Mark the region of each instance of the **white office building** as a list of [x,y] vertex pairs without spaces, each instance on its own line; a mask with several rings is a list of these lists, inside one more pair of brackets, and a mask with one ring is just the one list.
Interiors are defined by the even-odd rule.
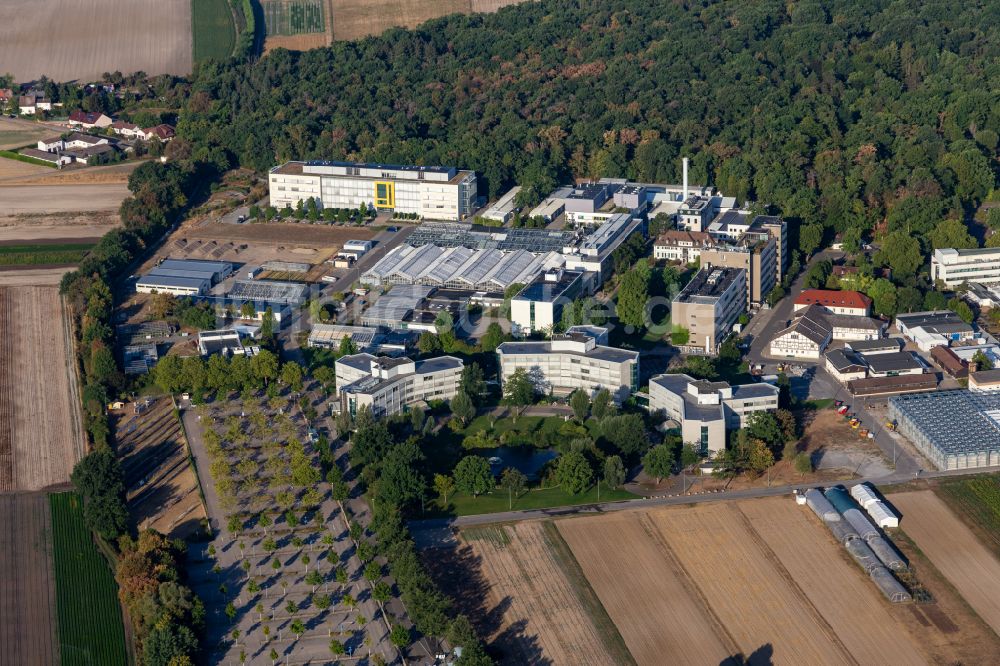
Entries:
[[761,383],[733,386],[725,382],[712,382],[705,380],[696,380],[686,374],[661,374],[650,379],[649,390],[649,409],[653,412],[661,411],[680,426],[683,443],[691,445],[704,456],[714,455],[725,448],[727,429],[737,429],[746,425],[748,417],[753,413],[761,411],[772,411],[778,409],[779,387],[766,383]]
[[335,364],[336,383],[340,400],[340,409],[354,416],[361,407],[367,406],[375,416],[385,416],[401,412],[411,404],[432,400],[451,400],[458,393],[463,364],[460,359],[449,356],[436,357],[417,361],[407,358],[378,357],[365,353],[340,357]]
[[327,161],[305,162],[289,162],[271,169],[269,174],[270,202],[276,208],[295,207],[300,200],[315,199],[323,208],[354,209],[363,204],[367,207],[417,215],[430,220],[462,220],[473,213],[477,196],[476,172],[441,166],[404,166]]
[[504,342],[497,349],[500,370],[501,384],[509,379],[517,369],[523,369],[527,371],[539,393],[565,396],[580,388],[592,396],[602,389],[607,389],[618,405],[639,387],[639,352],[598,345],[594,337],[581,333],[574,333],[568,335],[554,336],[551,341]]
[[1000,283],[1000,248],[987,248],[965,249],[943,248],[934,250],[931,261],[931,278],[934,282],[940,280],[950,287],[954,287],[966,282],[977,282],[983,284],[995,284]]

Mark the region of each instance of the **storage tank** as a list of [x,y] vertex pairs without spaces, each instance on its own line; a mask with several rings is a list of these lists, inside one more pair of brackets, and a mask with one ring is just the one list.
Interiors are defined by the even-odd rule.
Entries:
[[840,520],[840,515],[833,506],[818,489],[811,489],[805,492],[807,505],[824,521],[831,522]]
[[867,541],[870,538],[879,535],[878,531],[869,519],[857,508],[852,508],[843,512],[843,518],[848,523],[856,530],[859,536]]
[[893,575],[885,568],[880,566],[870,572],[870,576],[880,590],[889,601],[893,603],[904,603],[910,601],[912,597]]
[[825,496],[838,512],[842,513],[847,510],[853,508],[858,508],[845,489],[840,486],[835,486],[827,489],[824,494]]
[[851,540],[860,538],[857,532],[844,520],[826,522],[827,526],[839,542],[844,545]]
[[865,571],[870,573],[874,568],[884,568],[881,562],[865,542],[859,539],[855,539],[847,542],[845,546],[848,551]]
[[850,493],[853,498],[864,508],[866,508],[871,504],[879,500],[879,498],[871,487],[867,484],[857,484],[851,488]]
[[907,569],[907,563],[889,541],[883,537],[877,535],[866,540],[867,544],[883,564],[890,569],[895,571],[899,571]]
[[877,501],[866,507],[867,511],[877,525],[883,528],[894,528],[899,526],[899,519],[887,506],[883,501]]

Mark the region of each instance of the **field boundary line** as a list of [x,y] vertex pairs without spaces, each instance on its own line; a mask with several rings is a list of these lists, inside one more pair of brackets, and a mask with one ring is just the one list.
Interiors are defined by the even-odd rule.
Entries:
[[586,614],[590,619],[597,634],[605,645],[608,653],[624,659],[623,663],[638,666],[618,628],[606,610],[565,540],[561,536],[554,521],[548,520],[541,523],[543,540],[552,553],[554,562],[562,571]]
[[[745,526],[752,541],[760,550],[765,560],[773,566],[778,575],[788,586],[793,593],[805,606],[820,629],[841,652],[848,662],[860,666],[857,660],[847,647],[833,628],[814,605],[762,536],[757,531],[738,503],[732,503],[729,509],[741,524]],[[838,542],[837,547],[842,548]]]
[[674,568],[678,574],[678,579],[683,587],[694,601],[703,609],[710,624],[715,627],[727,650],[733,655],[742,655],[743,651],[724,623],[717,615],[705,596],[695,582],[674,551],[672,547],[652,522],[648,512],[640,512],[639,517],[639,525],[661,550],[668,564]]

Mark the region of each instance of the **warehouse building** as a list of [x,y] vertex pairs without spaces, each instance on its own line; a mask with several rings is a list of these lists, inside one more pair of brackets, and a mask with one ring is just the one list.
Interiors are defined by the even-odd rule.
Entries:
[[639,352],[598,345],[594,337],[583,333],[552,336],[550,341],[503,342],[497,349],[501,385],[511,377],[516,370],[523,369],[527,371],[539,393],[566,396],[578,388],[592,395],[606,388],[618,405],[639,388]]
[[243,302],[281,304],[287,306],[298,306],[304,302],[307,289],[305,285],[297,283],[267,280],[235,280],[227,296],[232,301]]
[[416,361],[406,358],[378,357],[364,353],[340,357],[335,364],[335,374],[340,400],[339,409],[355,416],[360,408],[368,407],[375,416],[387,416],[401,412],[413,404],[434,400],[451,400],[458,392],[464,363],[456,357],[444,356]]
[[185,260],[164,259],[136,282],[136,291],[140,293],[167,293],[177,296],[197,296],[207,293],[211,287],[227,277],[233,272],[233,264],[226,262],[184,259]]
[[914,342],[921,351],[929,352],[936,346],[943,345],[948,346],[953,342],[973,338],[975,334],[972,326],[961,319],[955,312],[949,310],[921,312],[897,315],[895,322],[901,334],[906,338]]
[[483,211],[479,213],[478,217],[496,222],[502,225],[510,221],[513,217],[518,208],[516,201],[517,195],[521,190],[521,186],[515,186],[510,190],[499,198],[496,202]]
[[711,354],[715,353],[719,345],[729,335],[746,305],[746,271],[734,268],[702,268],[672,301],[672,324],[686,328],[690,333],[690,345]]
[[898,431],[905,436],[939,469],[944,470],[973,468],[1000,465],[1000,393],[980,393],[964,390],[946,390],[890,397],[888,401],[888,416],[897,423]]
[[661,374],[650,379],[649,390],[649,409],[654,412],[663,411],[666,416],[679,424],[683,443],[691,444],[704,456],[714,455],[726,447],[726,431],[745,426],[750,413],[777,410],[780,388],[765,382],[733,386],[726,382],[712,382],[705,380],[696,380],[686,374]]
[[269,173],[270,201],[275,208],[295,207],[299,201],[314,199],[322,208],[355,209],[363,205],[370,208],[417,215],[430,220],[462,220],[473,213],[478,192],[475,172],[440,166],[407,166],[329,161],[311,161],[307,162],[291,162],[272,168]]

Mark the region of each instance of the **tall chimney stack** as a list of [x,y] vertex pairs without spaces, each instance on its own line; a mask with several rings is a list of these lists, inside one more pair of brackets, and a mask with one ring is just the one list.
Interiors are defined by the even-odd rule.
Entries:
[[686,201],[688,197],[688,165],[689,161],[686,157],[682,159],[683,171],[683,195],[682,200]]

